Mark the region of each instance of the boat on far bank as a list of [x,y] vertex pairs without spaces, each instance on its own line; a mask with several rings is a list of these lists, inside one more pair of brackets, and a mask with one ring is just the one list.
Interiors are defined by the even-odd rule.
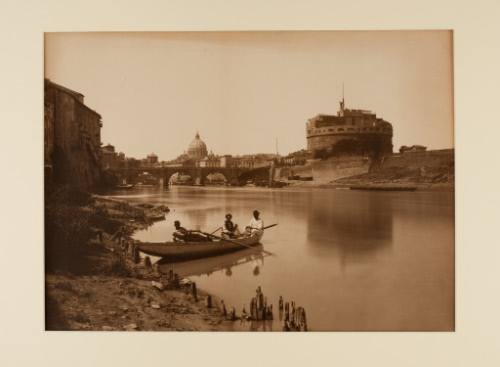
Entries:
[[171,260],[189,260],[207,257],[233,252],[253,246],[257,245],[263,236],[263,232],[252,236],[227,240],[223,239],[213,241],[193,242],[140,242],[136,244],[137,248],[143,253],[154,256],[165,257]]
[[120,184],[122,185],[117,185],[116,188],[119,189],[132,189],[134,186],[134,184]]
[[361,190],[382,191],[413,191],[417,190],[417,187],[403,187],[391,186],[387,187],[381,186],[352,186],[348,189],[353,190]]
[[150,213],[146,213],[145,215],[147,219],[153,221],[157,221],[164,220],[165,218],[165,213],[163,212],[154,212]]

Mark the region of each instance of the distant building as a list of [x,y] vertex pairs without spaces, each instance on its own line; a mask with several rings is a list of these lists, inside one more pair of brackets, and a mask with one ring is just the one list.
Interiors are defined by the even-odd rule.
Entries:
[[309,159],[313,158],[313,154],[310,152],[303,150],[292,153],[291,153],[283,159],[283,163],[287,165],[304,165],[307,161]]
[[148,155],[146,161],[148,165],[151,165],[158,164],[158,156],[153,153]]
[[187,153],[190,159],[196,160],[200,160],[208,156],[208,153],[207,148],[205,144],[200,138],[199,133],[197,132],[194,140],[189,145]]
[[118,157],[118,153],[115,152],[115,147],[111,145],[108,143],[106,146],[102,147],[101,152],[101,158],[102,156],[101,163],[103,168],[113,168],[117,167]]
[[114,146],[108,143],[107,145],[101,148],[101,164],[102,168],[106,169],[113,168],[124,168],[126,160],[125,154],[121,152],[117,153]]
[[201,140],[198,132],[197,132],[194,140],[189,145],[187,152],[186,151],[173,160],[165,163],[166,166],[182,166],[186,167],[195,165],[199,167],[210,168],[214,168],[221,167],[225,168],[229,167],[254,168],[265,166],[269,166],[269,161],[275,158],[276,154],[266,154],[246,155],[234,157],[231,155],[226,155],[220,156],[216,155],[211,151],[208,155],[206,144]]
[[47,174],[46,179],[51,180],[57,183],[87,186],[91,186],[101,182],[100,168],[101,152],[101,132],[102,124],[100,115],[84,104],[84,95],[45,79],[44,87],[44,160]]
[[231,155],[225,155],[221,157],[220,158],[220,166],[223,167],[230,167],[232,163],[233,159]]
[[211,151],[209,155],[200,161],[200,167],[221,167],[221,160],[220,158],[215,156],[213,152]]
[[399,150],[400,154],[415,153],[422,153],[426,152],[427,147],[422,146],[418,145],[414,145],[410,147],[405,146],[401,146]]
[[392,124],[386,121],[381,118],[377,118],[376,114],[368,110],[350,109],[346,109],[343,100],[340,103],[340,110],[334,115],[318,114],[315,118],[309,119],[306,125],[307,139],[307,149],[312,152],[323,149],[328,149],[341,140],[369,140],[372,142],[377,142],[381,153],[392,153],[393,148],[392,141],[393,131]]

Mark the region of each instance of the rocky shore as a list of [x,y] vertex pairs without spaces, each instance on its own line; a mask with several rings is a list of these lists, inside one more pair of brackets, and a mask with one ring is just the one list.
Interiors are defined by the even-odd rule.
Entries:
[[[167,279],[154,268],[146,265],[145,259],[135,258],[123,245],[132,242],[131,236],[136,229],[151,225],[144,211],[158,208],[132,206],[124,202],[93,196],[85,206],[68,204],[64,198],[57,202],[48,204],[49,211],[60,210],[64,212],[79,213],[73,220],[79,222],[79,227],[84,227],[90,238],[84,243],[74,242],[72,247],[65,248],[64,244],[51,242],[51,236],[59,236],[57,226],[51,226],[51,221],[59,219],[57,215],[47,215],[48,224],[46,273],[45,282],[46,306],[46,330],[100,330],[107,331],[132,330],[195,331],[231,330],[237,315],[225,313],[218,298],[199,289],[193,295],[193,287],[188,280]],[[78,232],[74,230],[73,235],[80,239]],[[64,232],[60,237],[64,238]]]

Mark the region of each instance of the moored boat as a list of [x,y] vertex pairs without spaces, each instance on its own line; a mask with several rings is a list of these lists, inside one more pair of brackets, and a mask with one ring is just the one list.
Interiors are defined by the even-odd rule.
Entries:
[[164,220],[165,218],[165,213],[161,212],[162,213],[150,213],[146,214],[146,218],[149,220],[154,221]]
[[117,188],[120,189],[132,189],[134,185],[135,184],[124,184],[122,185],[117,185]]
[[250,237],[239,238],[227,240],[223,239],[214,241],[196,242],[161,242],[157,243],[147,242],[140,242],[136,244],[137,248],[142,252],[149,255],[164,257],[174,260],[183,260],[194,259],[213,256],[237,251],[252,246],[256,246],[259,242],[263,235],[263,232]]
[[417,190],[417,187],[412,187],[392,186],[354,186],[350,187],[350,190],[361,190],[380,191],[413,191]]

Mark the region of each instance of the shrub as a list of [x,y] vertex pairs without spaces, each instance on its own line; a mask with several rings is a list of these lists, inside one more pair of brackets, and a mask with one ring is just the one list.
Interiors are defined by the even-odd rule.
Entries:
[[120,254],[116,256],[114,260],[111,264],[111,265],[104,271],[110,275],[115,275],[124,277],[129,278],[133,276],[133,271],[129,265],[128,264],[124,256]]

